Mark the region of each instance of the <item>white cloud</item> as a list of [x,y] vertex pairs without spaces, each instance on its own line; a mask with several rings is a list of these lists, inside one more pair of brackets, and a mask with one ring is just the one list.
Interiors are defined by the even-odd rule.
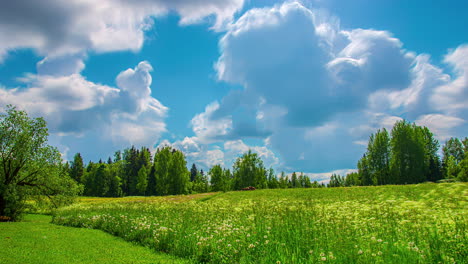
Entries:
[[435,93],[431,96],[431,102],[435,104],[437,110],[443,111],[449,114],[458,114],[463,113],[465,116],[468,112],[468,45],[462,45],[445,56],[444,62],[452,66],[455,72],[455,78],[450,82],[435,89]]
[[211,118],[214,112],[219,109],[219,102],[213,102],[206,107],[205,112],[198,114],[191,120],[191,124],[194,132],[199,139],[204,142],[208,142],[213,141],[214,138],[221,138],[227,135],[232,128],[232,119],[228,116],[217,119]]
[[[419,118],[427,119],[428,115],[436,115],[444,128],[434,128],[441,138],[460,133],[465,125],[454,125],[466,119],[467,91],[467,68],[466,59],[468,48],[462,46],[446,55],[445,62],[455,68],[456,78],[451,82],[451,76],[431,63],[429,55],[413,53],[404,49],[402,42],[387,31],[368,29],[342,30],[338,19],[323,12],[307,8],[295,0],[267,8],[249,10],[233,24],[219,42],[221,54],[215,66],[219,80],[241,85],[245,90],[232,92],[223,99],[209,115],[205,113],[205,124],[215,120],[228,119],[232,125],[229,131],[223,130],[222,138],[212,129],[212,133],[204,135],[214,142],[228,138],[232,143],[247,137],[266,139],[269,148],[276,151],[283,159],[282,169],[289,171],[296,170],[323,172],[338,168],[353,168],[364,151],[369,135],[383,126],[390,131],[395,122],[404,118],[413,121]],[[249,128],[250,133],[246,133],[237,127]],[[237,143],[236,148],[246,148]],[[246,105],[245,97],[250,101]]]
[[[104,153],[111,152],[118,148],[127,147],[131,144],[151,146],[157,142],[162,133],[166,132],[165,118],[168,108],[151,96],[151,66],[148,62],[142,61],[135,68],[124,71],[117,76],[118,88],[96,84],[87,80],[77,72],[66,76],[44,75],[30,75],[23,79],[29,88],[15,89],[8,89],[0,88],[0,106],[13,104],[35,116],[43,116],[46,120],[51,133],[57,136],[54,140],[61,146],[69,146],[70,142],[79,138],[93,148],[97,145],[88,137],[95,137],[103,142],[98,150]],[[61,62],[53,66],[61,65],[66,66]],[[78,152],[76,145],[72,150]],[[79,66],[75,71],[81,70]],[[77,148],[83,149],[84,145]],[[42,67],[43,63],[37,67]],[[72,59],[71,64],[75,63]]]
[[443,142],[447,140],[454,135],[453,134],[454,129],[463,125],[467,123],[466,120],[456,117],[439,114],[428,114],[421,116],[418,120],[414,121],[419,125],[428,127],[436,136],[439,141]]
[[0,64],[10,49],[31,48],[44,56],[57,56],[80,53],[92,50],[99,52],[106,52],[126,50],[139,51],[145,39],[144,32],[153,26],[153,17],[165,15],[169,12],[177,12],[181,17],[181,24],[187,25],[200,22],[206,17],[215,15],[216,19],[213,28],[222,29],[232,18],[234,14],[242,8],[245,0],[146,0],[140,1],[118,0],[71,0],[67,1],[55,0],[32,1],[24,0],[3,2],[0,11]]
[[236,159],[245,153],[250,150],[255,153],[257,153],[264,163],[265,168],[276,167],[280,164],[279,159],[273,151],[264,145],[247,145],[243,140],[226,141],[223,145],[219,146],[211,144],[204,143],[196,137],[186,137],[182,140],[179,140],[172,143],[168,140],[164,140],[158,145],[161,146],[169,145],[184,152],[187,159],[187,162],[190,166],[193,162],[200,168],[207,170],[218,163],[223,167],[231,169]]

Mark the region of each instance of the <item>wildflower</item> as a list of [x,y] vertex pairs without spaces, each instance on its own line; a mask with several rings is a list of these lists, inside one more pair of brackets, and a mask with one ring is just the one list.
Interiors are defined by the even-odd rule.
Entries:
[[321,260],[322,261],[326,261],[328,259],[326,257],[322,257]]
[[377,251],[379,252],[377,253],[379,256],[383,254],[381,251]]
[[254,244],[250,244],[248,247],[250,250],[250,248],[254,248],[256,246]]
[[364,251],[360,250],[358,252],[359,255],[363,254],[363,252]]

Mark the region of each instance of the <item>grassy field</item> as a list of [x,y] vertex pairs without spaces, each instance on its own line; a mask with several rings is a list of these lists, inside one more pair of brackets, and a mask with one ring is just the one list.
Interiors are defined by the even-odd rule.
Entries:
[[18,264],[31,263],[120,263],[188,263],[178,258],[155,252],[147,248],[135,245],[127,242],[120,238],[115,237],[98,230],[82,229],[54,225],[50,223],[51,216],[37,215],[26,215],[24,221],[15,223],[0,223],[0,263]]
[[135,197],[115,199],[85,198],[81,203],[59,210],[54,218],[53,223],[70,226],[99,229],[131,241],[135,241],[152,249],[200,262],[217,263],[313,263],[324,262],[347,263],[465,263],[467,259],[468,187],[466,183],[427,184],[399,186],[307,189],[263,190],[188,196],[156,197]]

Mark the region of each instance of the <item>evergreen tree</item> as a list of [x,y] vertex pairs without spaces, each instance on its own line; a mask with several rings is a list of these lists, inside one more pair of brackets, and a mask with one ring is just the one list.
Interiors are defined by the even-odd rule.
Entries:
[[76,153],[73,161],[71,164],[70,171],[70,175],[76,182],[81,183],[82,183],[82,180],[84,172],[84,166],[82,157],[80,153]]
[[292,188],[296,188],[301,187],[298,185],[300,185],[296,174],[294,171],[291,176],[291,186]]
[[311,188],[312,186],[312,184],[310,180],[309,176],[304,175],[303,178],[304,176],[304,180],[303,187],[306,188]]
[[123,192],[127,195],[137,195],[136,186],[137,184],[138,172],[141,166],[139,152],[133,145],[130,149],[125,149],[123,154],[124,166],[124,177],[122,185]]
[[198,173],[199,173],[197,168],[195,164],[193,162],[190,172],[190,181],[193,182],[194,182],[196,178]]
[[148,182],[147,187],[146,194],[151,196],[156,195],[156,178],[155,165],[151,166],[150,172],[148,175]]

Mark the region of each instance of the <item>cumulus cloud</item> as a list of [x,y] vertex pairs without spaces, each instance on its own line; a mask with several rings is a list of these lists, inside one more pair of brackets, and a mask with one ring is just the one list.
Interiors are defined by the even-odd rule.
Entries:
[[[450,137],[455,136],[453,132],[454,132],[454,128],[463,127],[468,130],[467,122],[463,119],[457,117],[444,115],[440,114],[429,114],[421,116],[418,120],[414,121],[419,125],[428,127],[436,136],[439,141],[443,142],[449,139]],[[462,136],[464,135],[459,135]]]
[[232,128],[232,121],[230,117],[225,115],[225,117],[216,119],[212,118],[214,112],[219,109],[219,102],[213,102],[206,107],[205,112],[196,115],[191,121],[192,128],[197,137],[204,142],[210,143],[214,140],[224,138],[229,132]]
[[[28,87],[19,89],[0,89],[0,105],[13,104],[27,111],[33,115],[45,117],[51,132],[66,141],[80,137],[89,137],[94,136],[101,140],[109,143],[108,148],[126,147],[130,144],[145,145],[151,145],[156,143],[162,133],[166,131],[165,119],[168,108],[163,105],[156,99],[151,96],[151,85],[152,81],[150,73],[152,67],[148,62],[142,61],[133,69],[129,69],[120,73],[117,77],[118,88],[98,84],[88,81],[78,73],[63,76],[47,75],[30,75],[23,79]],[[45,67],[44,64],[51,63],[54,67],[59,65],[69,69],[62,61],[56,63],[44,59],[37,67]],[[82,67],[77,67],[74,71],[79,71]],[[68,63],[75,64],[73,59]],[[62,142],[58,145],[67,145]]]
[[434,93],[431,98],[431,102],[435,104],[437,110],[441,110],[450,114],[463,114],[465,117],[468,112],[468,45],[462,45],[445,56],[444,62],[450,65],[455,70],[455,78],[445,85],[440,86],[436,88]]
[[196,137],[186,137],[182,140],[178,140],[171,143],[169,140],[163,140],[158,147],[165,146],[171,146],[182,151],[185,155],[188,163],[190,166],[193,162],[200,168],[207,170],[213,166],[219,164],[226,168],[231,168],[237,158],[241,156],[245,153],[250,150],[258,154],[260,158],[264,161],[264,166],[268,168],[271,167],[277,167],[280,163],[279,159],[275,153],[265,145],[248,145],[242,140],[225,141],[223,145],[216,145],[204,143]]
[[232,143],[248,135],[235,128],[237,124],[251,129],[250,136],[268,140],[268,148],[274,149],[284,161],[281,165],[285,171],[299,170],[312,172],[328,172],[337,168],[355,168],[357,160],[363,153],[370,134],[383,127],[391,129],[395,122],[404,118],[433,128],[435,133],[442,139],[463,130],[466,119],[467,93],[466,46],[462,46],[450,52],[443,61],[454,68],[455,78],[431,63],[429,54],[418,54],[405,50],[402,42],[388,31],[365,29],[341,30],[339,19],[323,12],[307,8],[296,0],[267,8],[250,10],[235,21],[219,42],[221,54],[215,66],[220,81],[242,85],[245,89],[232,92],[213,108],[198,115],[204,117],[205,130],[213,133],[202,135],[214,142],[221,140],[212,122],[224,119],[229,120],[229,130],[223,130],[224,136],[228,135]]
[[103,0],[99,1],[87,0],[72,0],[68,1],[54,0],[35,1],[20,0],[3,2],[0,11],[0,64],[10,49],[31,48],[37,51],[40,55],[49,56],[55,56],[85,52],[89,50],[104,52],[127,50],[137,51],[141,48],[144,41],[144,32],[152,26],[153,22],[152,17],[164,15],[170,12],[177,12],[181,17],[181,24],[189,24],[198,23],[208,16],[215,16],[214,29],[220,29],[228,23],[236,12],[242,8],[244,0],[152,0],[137,1],[121,0]]

